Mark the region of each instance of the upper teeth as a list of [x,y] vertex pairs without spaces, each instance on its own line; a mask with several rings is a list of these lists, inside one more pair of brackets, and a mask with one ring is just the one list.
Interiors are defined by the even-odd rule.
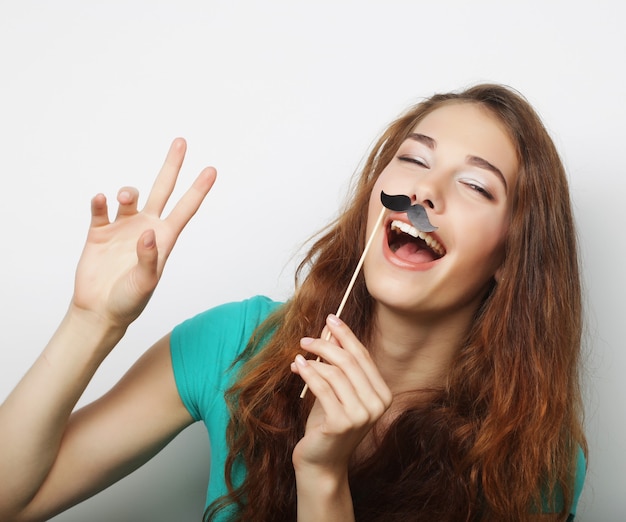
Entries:
[[398,220],[393,220],[391,224],[391,230],[399,230],[412,236],[421,239],[435,252],[440,255],[445,255],[445,250],[442,245],[435,240],[430,234],[420,231],[408,223]]

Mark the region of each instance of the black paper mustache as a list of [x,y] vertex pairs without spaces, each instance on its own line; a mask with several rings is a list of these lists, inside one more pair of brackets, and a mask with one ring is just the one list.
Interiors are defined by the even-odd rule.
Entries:
[[405,195],[389,195],[381,191],[381,201],[384,207],[390,210],[398,212],[406,212],[411,223],[419,230],[423,232],[432,232],[438,228],[430,224],[426,211],[422,205],[418,204],[411,205],[411,199]]

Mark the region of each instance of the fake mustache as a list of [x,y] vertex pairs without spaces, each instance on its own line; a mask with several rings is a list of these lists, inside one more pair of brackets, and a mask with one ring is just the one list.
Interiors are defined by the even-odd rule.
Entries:
[[405,195],[389,195],[381,191],[381,201],[384,207],[395,212],[406,212],[411,223],[419,230],[423,232],[432,232],[438,228],[430,223],[425,209],[422,205],[418,204],[411,205],[411,199]]

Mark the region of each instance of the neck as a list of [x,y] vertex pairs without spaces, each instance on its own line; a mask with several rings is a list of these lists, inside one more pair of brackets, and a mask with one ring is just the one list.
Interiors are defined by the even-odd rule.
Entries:
[[418,317],[398,312],[376,302],[374,312],[374,324],[371,343],[371,353],[385,381],[395,395],[405,392],[442,388],[445,384],[449,367],[464,340],[472,318],[473,314],[443,314],[439,316]]

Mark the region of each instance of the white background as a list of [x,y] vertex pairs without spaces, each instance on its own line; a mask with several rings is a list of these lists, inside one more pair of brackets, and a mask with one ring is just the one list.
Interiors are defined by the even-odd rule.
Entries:
[[[539,111],[561,152],[570,177],[581,247],[586,297],[586,420],[590,446],[589,471],[578,519],[603,522],[625,520],[626,502],[623,475],[626,465],[626,398],[623,302],[624,293],[625,152],[626,38],[623,3],[529,0],[522,2],[484,1],[232,1],[1,1],[0,6],[0,330],[0,399],[5,397],[45,344],[63,314],[71,294],[73,273],[88,223],[90,198],[100,190],[113,200],[118,187],[130,183],[146,193],[173,137],[186,136],[190,146],[181,184],[186,187],[205,164],[216,165],[220,174],[213,192],[179,242],[150,306],[98,372],[80,404],[95,399],[114,383],[143,350],[181,320],[213,305],[262,293],[281,300],[290,293],[294,265],[307,238],[336,215],[351,176],[384,126],[407,106],[436,91],[449,91],[487,80],[508,84],[520,90]],[[58,522],[119,520],[146,521],[198,520],[203,507],[209,456],[204,429],[196,424],[146,467],[97,497],[55,518]]]

